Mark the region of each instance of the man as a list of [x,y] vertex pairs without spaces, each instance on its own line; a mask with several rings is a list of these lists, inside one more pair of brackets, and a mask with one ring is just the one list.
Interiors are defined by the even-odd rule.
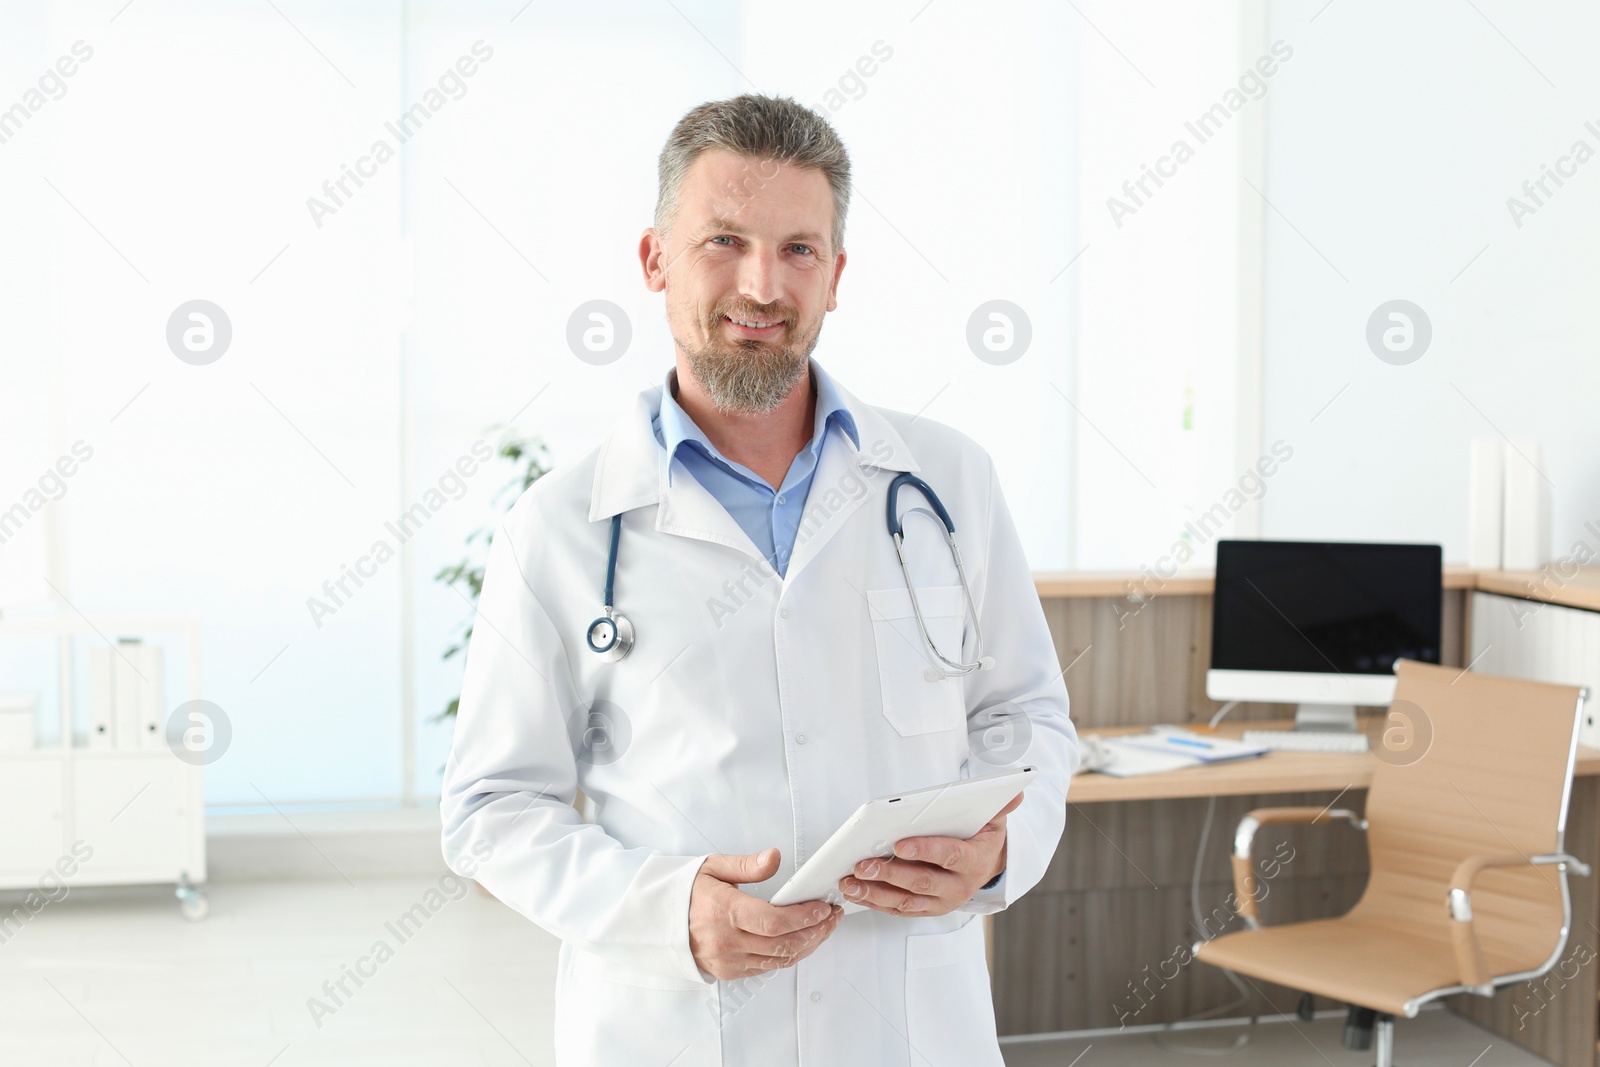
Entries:
[[[639,245],[646,286],[663,294],[677,358],[661,389],[649,389],[595,451],[539,480],[514,506],[493,539],[443,788],[444,854],[500,899],[561,939],[555,1037],[561,1065],[1000,1065],[979,915],[1006,907],[1040,880],[1063,830],[1065,793],[1078,752],[1063,679],[1025,559],[988,456],[969,439],[934,422],[862,405],[810,359],[846,262],[842,239],[850,189],[848,155],[826,120],[790,100],[748,95],[695,108],[678,123],[661,154],[657,216]],[[897,842],[893,858],[864,861],[838,888],[870,910],[849,914],[821,901],[774,907],[766,900],[866,799],[1029,764],[1040,772],[1024,793],[969,841],[929,836]],[[907,470],[927,480],[956,524],[976,619],[932,503],[907,487],[898,500],[908,569],[936,656],[923,639],[885,518],[888,483]],[[572,807],[579,788],[594,806],[588,822]],[[635,644],[608,651],[613,627]]]

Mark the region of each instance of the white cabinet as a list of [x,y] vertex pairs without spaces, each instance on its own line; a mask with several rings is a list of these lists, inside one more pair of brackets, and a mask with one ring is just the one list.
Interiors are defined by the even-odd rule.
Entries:
[[[161,883],[188,886],[206,881],[203,811],[203,779],[201,769],[179,760],[168,751],[128,753],[73,748],[0,755],[0,889],[31,888],[66,856],[77,856],[77,870],[67,881],[74,886]],[[185,906],[193,906],[190,894],[184,894]]]
[[1548,682],[1585,686],[1589,689],[1579,743],[1600,749],[1600,612],[1481,591],[1472,593],[1470,665],[1474,671]]
[[203,860],[199,870],[191,870],[186,830],[191,813],[190,780],[199,772],[166,753],[143,758],[112,753],[84,753],[72,761],[72,837],[93,849],[93,857],[84,863],[85,874],[98,882],[153,881],[145,872],[162,871],[161,881],[178,881],[179,874],[193,881],[204,881]]
[[74,869],[65,880],[72,886],[168,883],[176,885],[185,913],[193,919],[205,915],[205,898],[196,887],[206,880],[203,768],[180,758],[163,743],[134,749],[92,748],[86,736],[76,745],[72,727],[71,637],[103,639],[102,634],[180,630],[188,636],[188,700],[200,699],[198,621],[190,619],[104,618],[59,617],[0,620],[0,638],[7,634],[50,634],[58,637],[60,722],[56,743],[27,751],[0,751],[0,889],[34,888],[54,870]]
[[45,870],[53,865],[66,849],[64,814],[64,764],[57,760],[17,757],[0,762],[0,817],[4,822],[0,834],[0,886],[34,885]]

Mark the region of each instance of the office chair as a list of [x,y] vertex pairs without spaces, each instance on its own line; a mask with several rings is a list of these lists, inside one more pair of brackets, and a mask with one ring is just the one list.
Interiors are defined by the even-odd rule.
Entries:
[[[1196,944],[1195,957],[1236,973],[1345,1002],[1351,1009],[1345,1035],[1346,1047],[1369,1048],[1376,1023],[1376,1067],[1393,1067],[1394,1017],[1412,1018],[1429,1001],[1462,991],[1491,997],[1496,987],[1539,977],[1555,964],[1567,942],[1572,917],[1566,870],[1588,876],[1590,868],[1562,850],[1585,690],[1401,660],[1392,711],[1409,715],[1419,740],[1432,728],[1426,749],[1376,763],[1363,817],[1347,809],[1269,808],[1249,812],[1237,826],[1232,857],[1238,913],[1248,928]],[[1323,824],[1340,819],[1367,833],[1371,875],[1360,901],[1343,917],[1262,927],[1251,850],[1257,828],[1269,824]]]

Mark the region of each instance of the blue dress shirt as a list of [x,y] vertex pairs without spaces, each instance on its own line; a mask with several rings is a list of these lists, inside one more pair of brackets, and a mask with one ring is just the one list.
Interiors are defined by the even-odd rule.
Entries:
[[838,424],[859,449],[858,429],[834,382],[813,359],[809,369],[816,386],[814,431],[809,444],[798,452],[777,491],[751,469],[724,456],[675,400],[676,370],[668,371],[660,411],[652,423],[653,433],[669,454],[669,483],[674,459],[727,510],[781,577],[786,575],[808,494],[830,426]]

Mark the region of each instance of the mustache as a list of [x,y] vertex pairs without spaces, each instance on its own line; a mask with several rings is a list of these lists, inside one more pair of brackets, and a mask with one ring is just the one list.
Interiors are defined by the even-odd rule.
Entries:
[[789,323],[795,322],[798,316],[795,310],[779,303],[764,306],[746,305],[727,305],[717,307],[712,317],[712,322],[720,322],[723,317],[747,321],[757,321],[770,322],[779,320]]

